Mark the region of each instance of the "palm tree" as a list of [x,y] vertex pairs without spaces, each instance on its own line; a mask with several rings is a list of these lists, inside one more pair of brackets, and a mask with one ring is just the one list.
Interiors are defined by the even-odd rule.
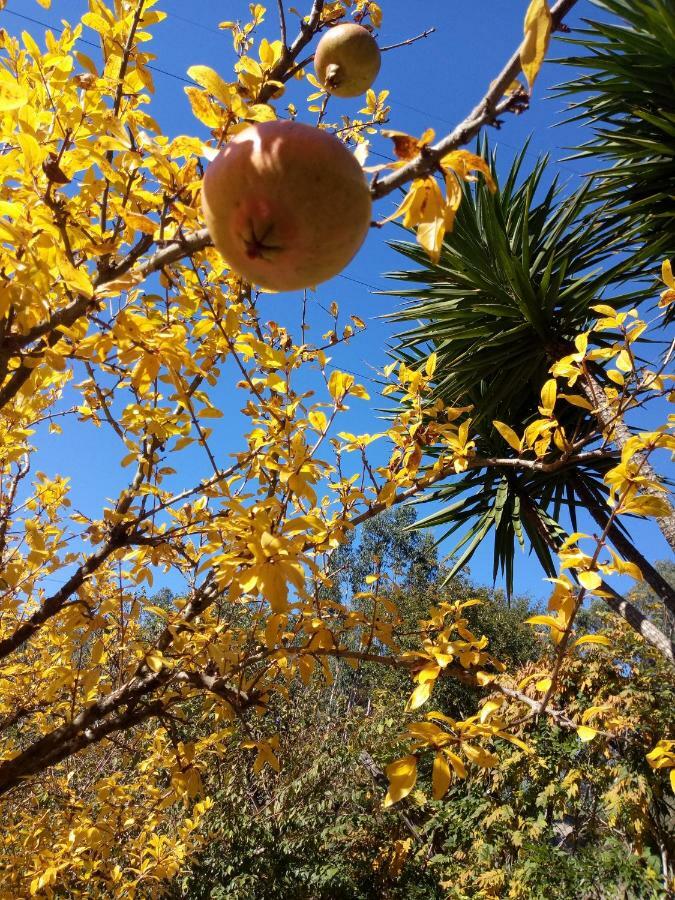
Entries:
[[578,150],[578,156],[589,158],[600,166],[594,192],[596,197],[605,201],[614,223],[639,221],[645,259],[658,261],[664,256],[672,257],[675,253],[675,217],[672,212],[675,192],[675,5],[672,0],[592,0],[596,8],[614,15],[611,21],[587,21],[587,28],[564,40],[569,44],[582,46],[584,53],[559,60],[575,69],[575,77],[557,88],[562,95],[573,98],[572,119],[586,123],[594,136]]
[[[546,157],[540,160],[529,173],[522,173],[526,147],[516,158],[503,184],[492,194],[482,182],[466,187],[453,232],[446,238],[438,264],[432,264],[421,248],[406,240],[392,245],[418,268],[390,273],[401,286],[390,293],[406,298],[406,306],[390,317],[408,326],[398,335],[394,355],[414,367],[421,366],[431,352],[436,352],[435,395],[454,407],[470,405],[478,457],[493,461],[439,487],[425,499],[441,502],[441,509],[417,523],[421,526],[446,526],[444,537],[463,528],[463,533],[452,553],[460,552],[450,576],[466,563],[489,533],[494,532],[494,573],[503,572],[508,592],[512,591],[515,545],[528,543],[548,575],[556,574],[552,555],[565,534],[560,515],[566,509],[575,530],[577,505],[588,508],[599,523],[607,524],[605,471],[614,464],[611,454],[598,449],[598,420],[590,408],[564,403],[555,406],[560,424],[586,452],[566,457],[566,450],[553,447],[541,467],[524,462],[492,423],[501,420],[520,433],[539,415],[540,393],[552,363],[573,349],[573,340],[596,316],[591,307],[607,297],[615,309],[630,307],[643,300],[639,254],[633,253],[637,227],[616,231],[602,206],[593,201],[591,181],[566,197],[557,179],[545,188]],[[675,606],[673,591],[638,552],[620,526],[613,526],[609,535],[621,553],[636,562]],[[493,153],[489,162],[496,182],[496,158]],[[607,333],[603,339],[610,344],[620,336]],[[595,375],[601,383],[607,378],[600,367]],[[480,150],[487,159],[488,149],[484,143]]]

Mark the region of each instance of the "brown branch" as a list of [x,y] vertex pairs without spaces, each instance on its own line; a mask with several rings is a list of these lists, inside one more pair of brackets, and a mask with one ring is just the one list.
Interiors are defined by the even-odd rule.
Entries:
[[117,421],[113,417],[105,397],[101,388],[96,380],[94,371],[89,361],[85,361],[85,367],[90,378],[103,413],[106,419],[115,432],[124,443],[125,437],[123,432]]
[[[611,457],[613,454],[602,451],[591,451],[549,463],[527,460],[474,457],[468,460],[468,468],[478,468],[488,466],[511,468],[523,468],[546,472],[554,472],[582,461]],[[391,503],[374,503],[364,512],[351,521],[351,525],[355,526],[371,518],[390,506],[402,503],[451,474],[455,474],[454,461],[450,460],[447,464],[419,479],[414,485],[398,494]]]
[[[113,106],[113,116],[118,117],[124,92],[124,82],[133,46],[134,38],[142,17],[145,0],[138,0],[136,8],[122,56]],[[107,209],[110,183],[107,178],[101,204],[101,233],[106,232]],[[114,153],[110,149],[106,154],[107,161],[111,164]],[[105,269],[106,260],[104,256],[102,263]]]
[[28,473],[30,468],[30,459],[27,454],[23,461],[18,464],[18,468],[13,477],[7,499],[4,504],[4,508],[0,512],[0,566],[3,562],[7,539],[7,533],[11,520],[13,508],[20,483]]
[[[378,199],[388,194],[412,180],[426,176],[436,171],[442,158],[450,152],[466,144],[479,134],[483,127],[494,123],[500,113],[508,110],[510,99],[502,101],[506,90],[522,71],[522,67],[519,47],[490,86],[484,97],[466,118],[450,133],[408,163],[382,179],[376,179],[371,188],[373,198]],[[568,12],[573,8],[577,0],[558,0],[551,10],[552,22],[552,30],[557,30]]]
[[290,48],[286,46],[286,40],[281,41],[284,45],[281,57],[275,66],[270,71],[266,82],[262,87],[257,98],[257,103],[265,103],[272,98],[278,89],[278,86],[269,82],[280,82],[284,83],[292,77],[294,70],[292,65],[302,51],[310,42],[321,26],[321,16],[325,0],[314,0],[310,14],[307,22],[301,20],[300,31]]
[[[632,542],[621,530],[614,521],[610,526],[608,534],[609,539],[623,558],[637,565],[644,579],[672,614],[675,615],[675,591],[662,575],[658,571],[639,551]],[[601,529],[605,529],[609,517],[606,508],[598,504],[595,498],[582,479],[574,476],[573,480],[574,488],[588,512]]]
[[[621,414],[616,415],[609,402],[601,385],[586,368],[579,383],[583,392],[594,408],[593,412],[603,430],[611,441],[621,450],[625,447],[632,435]],[[660,529],[673,551],[675,551],[675,511],[670,505],[670,514],[656,518]],[[651,481],[659,482],[657,475],[647,458],[647,454],[644,450],[635,454],[633,458],[639,465],[644,475]],[[647,486],[645,492],[669,502],[666,495],[655,487]]]
[[597,594],[609,607],[614,612],[620,616],[653,647],[658,651],[671,666],[675,666],[675,645],[634,605],[620,595],[606,582],[602,580],[601,587],[603,594]]
[[563,469],[598,460],[617,458],[617,452],[599,449],[561,458],[549,463],[538,460],[529,460],[518,458],[474,457],[469,461],[469,468],[479,468],[486,467],[491,468],[524,469],[548,474],[557,472]]
[[202,671],[196,672],[180,671],[176,677],[179,682],[188,684],[199,689],[207,690],[224,700],[239,714],[247,708],[259,702],[260,695],[253,691],[249,693],[232,688],[223,677],[212,675]]
[[103,563],[114,552],[124,546],[128,539],[127,532],[123,528],[115,527],[108,540],[80,566],[60,589],[44,601],[38,610],[33,613],[8,637],[0,641],[0,659],[5,658],[30,639],[33,634],[49,619],[58,613],[64,606],[71,595],[81,587],[84,583]]
[[287,30],[285,14],[283,3],[283,0],[277,0],[277,4],[280,24],[280,34],[282,46],[285,50],[287,47]]
[[[61,611],[69,599],[100,567],[114,552],[144,539],[138,532],[138,526],[144,517],[142,513],[133,520],[126,522],[120,522],[112,528],[108,538],[95,553],[91,554],[78,568],[63,586],[46,600],[39,608],[8,637],[0,642],[0,659],[6,657],[31,638],[38,628]],[[136,495],[151,467],[154,454],[160,443],[154,436],[151,440],[147,440],[143,454],[130,485],[119,497],[114,509],[116,517],[122,518],[127,514]],[[187,396],[192,396],[203,380],[202,375],[196,375],[188,387]],[[174,408],[174,417],[180,412],[182,403],[178,403]]]
[[436,31],[436,27],[430,27],[423,32],[413,37],[394,44],[383,47],[380,48],[380,52],[386,52],[398,48],[411,45],[416,42],[427,37]]
[[492,685],[495,690],[507,697],[518,701],[524,703],[530,707],[532,716],[537,716],[543,713],[549,716],[559,725],[563,727],[576,730],[579,726],[566,715],[563,711],[551,708],[543,709],[541,702],[528,696],[522,692],[504,686],[497,683]]

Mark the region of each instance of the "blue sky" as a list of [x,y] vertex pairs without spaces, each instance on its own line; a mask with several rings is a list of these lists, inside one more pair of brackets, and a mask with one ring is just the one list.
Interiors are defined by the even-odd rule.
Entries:
[[[385,47],[435,26],[435,33],[421,42],[386,53],[375,89],[389,89],[392,110],[388,127],[418,135],[431,126],[439,136],[448,131],[470,111],[521,40],[526,0],[475,0],[471,4],[454,0],[428,0],[424,3],[399,0],[383,0],[384,21],[378,40]],[[183,89],[187,69],[196,63],[211,66],[229,81],[235,57],[229,32],[217,29],[220,20],[248,19],[248,2],[216,0],[163,0],[155,7],[169,14],[166,20],[152,29],[156,39],[149,47],[157,56],[155,64],[169,74],[156,72],[152,114],[168,135],[193,134],[206,138],[205,129],[193,117]],[[359,374],[373,397],[353,408],[347,428],[353,431],[378,431],[376,385],[370,381],[386,362],[386,345],[395,329],[379,318],[394,308],[397,299],[374,295],[373,290],[390,287],[382,274],[401,265],[398,258],[385,241],[401,235],[393,225],[371,234],[361,252],[343,274],[319,288],[313,302],[315,327],[310,336],[317,340],[326,321],[317,304],[327,306],[335,299],[344,312],[343,323],[354,312],[369,323],[367,330],[333,352],[333,363]],[[564,103],[548,97],[551,87],[570,73],[549,61],[538,78],[530,111],[519,117],[506,117],[501,131],[489,130],[490,142],[498,148],[501,170],[507,167],[517,149],[530,136],[529,158],[548,151],[552,156],[550,175],[557,173],[574,189],[584,172],[583,161],[562,162],[569,147],[585,138],[577,125],[563,125]],[[128,470],[120,470],[118,440],[104,428],[86,436],[80,425],[65,428],[62,437],[49,437],[41,463],[43,470],[72,476],[74,504],[92,514],[127,481]],[[51,10],[43,10],[35,0],[8,0],[0,24],[14,34],[26,29],[39,40],[44,29],[20,17],[27,16],[58,27],[62,18],[74,23],[88,7],[84,0],[53,0]],[[265,316],[298,327],[302,299],[297,293],[265,297]],[[537,563],[523,554],[516,565],[516,589],[542,598],[546,591]],[[479,582],[492,581],[491,545],[478,551],[471,564],[472,577]],[[667,546],[656,529],[642,524],[636,532],[648,543],[652,560],[668,556]],[[237,408],[235,403],[219,435],[224,453],[236,446]],[[363,104],[359,101],[340,101],[332,98],[326,120],[333,121],[339,113],[356,112]],[[276,5],[269,1],[267,18],[259,33],[271,40],[278,37]],[[595,10],[589,0],[581,0],[567,21],[573,29]],[[311,88],[306,83],[293,86],[279,110],[291,99],[301,111]],[[390,213],[397,198],[390,197],[380,202],[377,212],[380,218]],[[554,41],[548,56],[563,55],[564,47]],[[289,33],[296,33],[297,17],[288,12]],[[380,142],[373,147],[380,153],[389,154],[387,142]],[[382,162],[381,157],[372,156],[369,163]],[[91,31],[84,37],[96,40]]]

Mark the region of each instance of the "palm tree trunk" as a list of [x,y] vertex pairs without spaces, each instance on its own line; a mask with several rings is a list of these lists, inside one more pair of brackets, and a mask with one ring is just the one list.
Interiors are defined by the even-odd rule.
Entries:
[[[603,388],[591,373],[586,371],[580,382],[583,392],[593,407],[593,411],[604,433],[622,450],[632,436],[621,415],[617,415],[612,409],[606,398]],[[675,553],[675,512],[670,505],[670,514],[656,518],[659,527],[671,548]],[[657,483],[659,479],[644,453],[637,453],[635,459],[640,463],[642,473]],[[646,492],[669,502],[663,492],[653,487],[646,487]]]
[[[654,566],[649,563],[629,539],[625,536],[617,525],[612,522],[608,531],[608,537],[622,557],[638,566],[645,580],[664,604],[670,616],[675,619],[675,591]],[[604,506],[599,503],[580,478],[574,477],[574,484],[575,491],[598,526],[604,531],[609,521],[609,517]]]

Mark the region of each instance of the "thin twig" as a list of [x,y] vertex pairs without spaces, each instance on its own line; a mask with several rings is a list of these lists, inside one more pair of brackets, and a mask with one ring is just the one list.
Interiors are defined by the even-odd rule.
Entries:
[[278,11],[279,13],[280,27],[282,47],[287,50],[287,31],[284,7],[283,6],[283,0],[277,0]]
[[380,48],[380,52],[386,52],[400,47],[407,46],[427,37],[436,31],[436,27],[430,27],[422,33],[410,38],[397,43]]
[[[371,194],[374,199],[380,199],[413,180],[435,171],[441,158],[449,152],[467,143],[475,137],[484,126],[491,123],[499,113],[505,111],[505,107],[498,105],[506,89],[522,70],[519,48],[511,58],[478,105],[450,134],[402,167],[389,175],[375,180],[371,187]],[[181,238],[168,244],[145,262],[138,273],[144,277],[190,254],[206,248],[212,244],[207,229],[202,229],[186,237]],[[286,59],[279,62],[269,76],[270,81],[287,81],[294,72],[294,68],[287,65],[292,62],[318,29],[323,2],[315,2],[309,21],[303,28],[303,32],[290,48]],[[553,29],[558,28],[564,17],[572,8],[578,0],[559,0],[552,9]],[[276,90],[273,85],[262,89],[258,102],[266,102]],[[311,58],[297,65],[305,65]]]
[[[490,87],[483,98],[467,117],[449,134],[430,147],[425,147],[423,152],[408,163],[389,175],[375,181],[370,189],[374,199],[379,199],[407,183],[436,171],[441,159],[450,152],[471,141],[481,130],[484,126],[493,123],[501,112],[505,111],[509,108],[499,104],[509,86],[518,76],[522,70],[519,46]],[[577,0],[559,0],[551,10],[553,31],[559,27],[564,17],[576,4]]]

